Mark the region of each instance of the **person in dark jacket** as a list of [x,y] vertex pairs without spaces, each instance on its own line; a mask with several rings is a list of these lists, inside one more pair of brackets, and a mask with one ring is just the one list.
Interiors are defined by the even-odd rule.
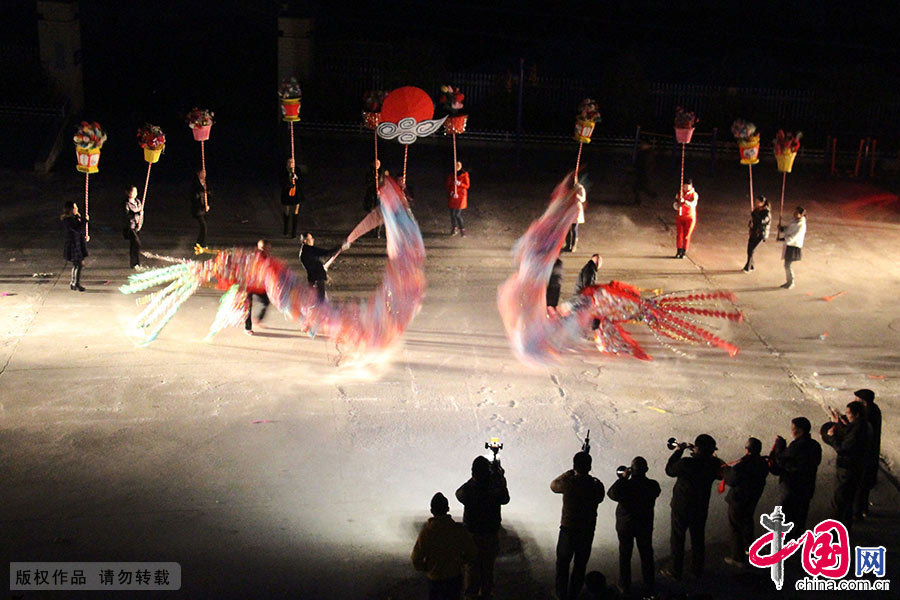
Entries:
[[631,561],[634,544],[636,539],[641,563],[642,578],[648,595],[655,589],[655,566],[652,542],[655,502],[661,492],[659,482],[647,478],[648,465],[645,458],[638,456],[633,459],[625,477],[617,480],[608,490],[608,497],[619,504],[616,509],[616,530],[619,542],[619,589],[625,595],[631,594]]
[[832,409],[832,420],[823,425],[820,432],[824,442],[834,448],[837,452],[836,469],[836,479],[837,483],[832,500],[832,517],[844,524],[849,533],[852,526],[854,502],[868,464],[872,434],[871,426],[865,419],[863,402],[858,401],[848,403],[843,416]]
[[754,515],[757,504],[763,492],[769,470],[768,463],[761,455],[762,443],[758,438],[750,437],[745,446],[745,454],[734,466],[726,466],[724,470],[724,481],[730,488],[726,498],[728,505],[728,518],[731,529],[732,552],[730,557],[726,556],[724,560],[729,565],[743,567],[747,562],[747,552],[754,539]]
[[490,598],[492,593],[494,564],[499,553],[499,532],[501,521],[501,506],[507,504],[510,499],[503,470],[498,461],[493,464],[483,456],[479,456],[474,459],[471,469],[472,477],[456,491],[456,497],[464,506],[463,523],[473,538],[478,551],[477,559],[465,566],[465,598],[480,598],[486,600]]
[[302,242],[299,257],[301,262],[307,273],[308,282],[316,288],[318,293],[318,301],[323,303],[326,299],[326,293],[325,286],[327,278],[327,273],[323,263],[323,259],[332,256],[341,248],[345,249],[349,248],[349,244],[327,249],[315,246],[315,239],[311,233],[306,233]]
[[788,446],[783,438],[778,435],[769,458],[769,466],[772,474],[779,476],[779,503],[782,507],[786,522],[794,523],[794,527],[788,535],[797,538],[805,532],[809,505],[814,493],[818,466],[821,462],[822,452],[820,444],[810,437],[811,425],[806,417],[798,417],[791,420],[792,442]]
[[70,290],[82,292],[86,289],[81,284],[81,278],[84,262],[84,258],[88,256],[86,230],[87,217],[82,217],[79,213],[77,203],[70,201],[64,203],[64,212],[60,217],[64,231],[64,259],[73,264],[70,283]]
[[749,272],[754,270],[753,256],[757,247],[761,242],[765,242],[768,237],[770,230],[770,223],[771,219],[768,200],[763,196],[757,196],[755,200],[755,206],[751,214],[749,225],[749,235],[747,249],[747,260],[743,268],[743,272]]
[[477,550],[471,536],[461,524],[454,521],[449,514],[449,504],[446,497],[438,491],[431,500],[431,512],[433,517],[429,519],[419,534],[411,555],[411,560],[415,569],[426,573],[428,580],[428,600],[459,600],[462,583],[462,567],[476,558]]
[[584,288],[595,285],[597,273],[602,263],[602,259],[599,254],[593,254],[590,259],[583,267],[579,273],[575,286],[575,295],[580,294]]
[[206,181],[206,172],[202,169],[197,171],[192,182],[191,209],[192,216],[198,221],[199,227],[198,235],[196,243],[202,246],[206,245],[207,228],[206,215],[209,211],[209,204],[208,202],[209,192]]
[[716,444],[715,439],[705,433],[697,436],[692,447],[692,457],[681,457],[689,444],[680,443],[668,460],[665,471],[668,476],[676,478],[671,504],[671,548],[673,559],[672,569],[663,570],[664,574],[675,579],[681,579],[683,572],[685,537],[689,530],[691,535],[692,570],[697,579],[702,576],[705,558],[705,531],[711,487],[714,480],[722,478],[723,462],[715,456]]
[[297,238],[297,229],[300,209],[301,205],[304,200],[304,194],[301,180],[296,172],[294,159],[290,158],[286,162],[286,167],[282,173],[281,182],[281,201],[283,212],[283,235],[293,238]]
[[142,199],[138,198],[138,191],[135,186],[131,186],[128,191],[124,209],[126,218],[126,226],[124,232],[130,244],[130,267],[134,268],[140,265],[141,240],[138,234],[142,227],[144,214],[144,204]]
[[870,490],[876,485],[880,457],[882,422],[881,410],[875,402],[875,395],[873,391],[868,389],[859,389],[853,395],[864,403],[864,415],[872,430],[872,436],[867,464],[855,502],[855,516],[860,519],[865,519],[868,515]]
[[[589,453],[583,451],[576,454],[573,459],[573,469],[565,472],[550,483],[552,492],[563,495],[561,523],[556,552],[556,593],[559,600],[571,600],[577,598],[584,582],[586,566],[590,556],[596,521],[597,507],[604,499],[605,489],[602,483],[590,474],[592,460]],[[569,569],[574,557],[574,562],[570,579]]]
[[563,264],[560,258],[557,258],[554,263],[548,283],[547,287],[546,298],[547,306],[556,308],[559,301],[561,291],[563,272]]

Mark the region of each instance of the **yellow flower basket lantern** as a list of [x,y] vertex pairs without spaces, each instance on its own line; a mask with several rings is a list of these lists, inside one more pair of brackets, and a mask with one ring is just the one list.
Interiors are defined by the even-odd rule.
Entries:
[[797,153],[789,150],[785,150],[780,154],[776,154],[776,160],[778,171],[784,173],[791,173],[793,164]]
[[595,127],[595,122],[592,120],[576,119],[574,137],[575,141],[582,143],[590,143],[592,134]]
[[165,145],[163,145],[156,149],[143,148],[144,157],[145,161],[150,164],[154,164],[158,162],[163,151],[164,151]]
[[747,141],[738,141],[738,144],[741,158],[740,163],[744,165],[753,165],[759,163],[759,150],[760,144],[758,136]]
[[76,168],[79,172],[91,174],[97,173],[99,170],[98,166],[100,158],[100,148],[86,149],[76,147],[76,153],[77,163]]

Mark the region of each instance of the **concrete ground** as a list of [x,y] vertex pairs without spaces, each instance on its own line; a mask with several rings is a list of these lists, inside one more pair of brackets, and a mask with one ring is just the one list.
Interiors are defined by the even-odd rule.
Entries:
[[[134,347],[123,332],[139,308],[116,289],[130,273],[120,214],[124,185],[144,179],[137,151],[132,173],[103,172],[91,178],[91,240],[83,293],[69,291],[57,219],[62,200],[82,198],[83,178],[67,168],[45,175],[0,170],[0,561],[178,561],[185,581],[176,598],[422,598],[425,579],[412,569],[408,556],[436,490],[450,497],[453,518],[463,515],[453,496],[488,437],[499,436],[512,500],[503,510],[504,540],[496,571],[496,598],[547,598],[551,595],[561,499],[549,490],[590,429],[595,473],[609,488],[618,465],[644,455],[664,491],[657,504],[654,546],[660,566],[668,564],[669,503],[673,481],[664,474],[667,438],[713,434],[723,460],[738,459],[748,436],[759,437],[767,450],[776,434],[788,437],[790,418],[805,414],[817,432],[829,406],[843,407],[859,387],[873,388],[884,413],[883,456],[888,472],[900,462],[900,343],[900,264],[900,200],[886,189],[854,181],[817,179],[821,166],[799,159],[787,182],[786,211],[798,203],[808,208],[809,231],[794,290],[779,289],[784,277],[775,235],[758,252],[756,272],[743,274],[748,209],[746,168],[723,159],[712,178],[702,157],[689,157],[688,170],[701,197],[697,230],[687,260],[675,260],[672,201],[679,177],[661,159],[651,181],[660,196],[632,205],[627,156],[588,147],[584,158],[589,205],[578,253],[563,255],[566,291],[594,250],[605,258],[599,280],[619,279],[648,289],[733,289],[746,320],[717,331],[742,348],[735,359],[713,349],[688,347],[684,357],[661,347],[640,324],[630,328],[655,358],[650,363],[587,352],[545,369],[526,368],[510,352],[496,307],[496,288],[514,269],[509,248],[545,206],[551,190],[574,164],[575,148],[526,148],[520,169],[507,147],[469,145],[462,135],[459,155],[472,174],[466,238],[451,237],[442,182],[451,165],[449,143],[416,144],[410,148],[409,175],[427,251],[428,298],[390,363],[374,371],[342,369],[333,343],[301,334],[296,325],[271,312],[253,338],[234,328],[202,342],[217,307],[218,293],[205,289],[186,302],[156,342],[143,349]],[[303,225],[327,244],[338,243],[362,216],[362,188],[371,139],[302,137],[308,170]],[[250,245],[264,235],[299,270],[296,241],[282,238],[274,182],[231,165],[210,165],[210,241],[213,246]],[[678,584],[658,578],[663,592],[706,591],[718,598],[809,597],[825,594],[774,590],[767,571],[736,573],[721,563],[729,542],[725,501],[714,492],[709,507],[707,577]],[[197,233],[187,211],[188,168],[151,181],[143,233],[145,250],[186,257]],[[339,298],[363,297],[381,279],[385,241],[364,237],[331,268],[330,294]],[[873,494],[872,516],[853,531],[852,545],[888,546],[888,579],[899,559],[900,495],[884,472]],[[601,504],[591,563],[614,583],[617,561],[613,501]],[[833,485],[834,451],[825,446],[810,521],[826,517]],[[767,161],[754,169],[755,189],[777,200],[782,178]],[[395,172],[403,162],[398,147],[382,145],[382,157]],[[757,512],[770,512],[777,495],[771,476]],[[9,592],[15,598],[69,598],[66,593]],[[788,566],[787,591],[798,575],[798,557]]]

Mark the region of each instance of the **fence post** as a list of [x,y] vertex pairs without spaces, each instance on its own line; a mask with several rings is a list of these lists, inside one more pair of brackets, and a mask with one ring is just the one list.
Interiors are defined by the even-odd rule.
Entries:
[[876,158],[877,138],[873,138],[871,148],[870,163],[869,176],[870,178],[874,177]]
[[634,140],[633,152],[632,157],[632,165],[635,165],[640,142],[640,133],[641,129],[640,125],[637,125]]
[[710,176],[715,176],[715,168],[717,149],[717,138],[718,128],[716,127],[712,129],[711,151],[710,172]]
[[830,175],[834,176],[836,173],[836,156],[837,138],[833,136],[832,140],[831,157],[830,171]]
[[517,167],[521,167],[521,138],[522,128],[523,100],[524,78],[524,58],[520,58],[519,73],[519,87],[518,92],[517,115],[516,142],[516,161]]
[[857,154],[857,158],[854,169],[853,174],[853,178],[858,177],[864,148],[865,140],[861,137],[860,141]]
[[679,145],[674,137],[672,143],[672,148],[670,164],[670,170],[674,170],[675,167],[678,161],[676,160],[679,155],[680,157],[679,149]]

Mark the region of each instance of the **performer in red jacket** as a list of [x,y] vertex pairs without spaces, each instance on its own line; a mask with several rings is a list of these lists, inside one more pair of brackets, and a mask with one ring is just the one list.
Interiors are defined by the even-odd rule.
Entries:
[[677,252],[675,258],[683,258],[689,247],[690,241],[696,222],[696,209],[699,196],[693,187],[691,180],[687,180],[683,185],[681,193],[673,204],[673,208],[677,211],[676,224],[676,238]]
[[453,236],[460,234],[463,238],[466,235],[461,212],[467,208],[467,192],[470,186],[470,182],[469,173],[464,170],[461,162],[456,162],[456,174],[448,176],[446,183],[446,187],[448,195],[448,204],[450,211],[452,229],[450,235]]

